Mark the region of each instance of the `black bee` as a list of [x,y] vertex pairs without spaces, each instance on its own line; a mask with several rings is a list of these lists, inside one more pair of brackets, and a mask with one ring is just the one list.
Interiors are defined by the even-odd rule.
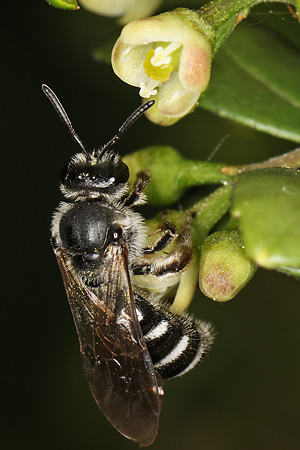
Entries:
[[[125,436],[143,446],[151,445],[157,435],[163,392],[162,379],[181,375],[196,365],[207,351],[212,341],[209,324],[193,321],[190,317],[173,314],[160,300],[156,300],[134,280],[151,277],[164,286],[178,283],[178,277],[189,265],[193,256],[187,237],[177,235],[173,225],[167,225],[161,237],[151,247],[147,247],[147,234],[141,215],[131,210],[132,206],[145,202],[143,191],[150,182],[150,175],[146,172],[139,173],[131,193],[127,196],[129,172],[127,165],[111,149],[133,122],[152,106],[155,101],[150,101],[139,107],[123,124],[113,139],[98,149],[88,152],[79,138],[58,98],[48,86],[43,84],[42,88],[82,151],[73,156],[61,175],[60,189],[69,202],[61,202],[53,217],[51,232],[53,248],[59,265],[78,334],[84,367],[92,393],[99,407],[115,428]],[[165,251],[171,241],[174,247],[168,255]]]

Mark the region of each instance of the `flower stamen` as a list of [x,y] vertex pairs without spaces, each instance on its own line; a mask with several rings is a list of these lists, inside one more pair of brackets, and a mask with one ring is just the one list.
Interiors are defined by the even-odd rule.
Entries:
[[168,65],[169,65],[171,61],[171,57],[169,55],[179,48],[183,44],[179,42],[172,42],[165,48],[164,48],[160,46],[155,49],[154,54],[150,61],[153,66]]
[[151,79],[150,79],[147,85],[146,84],[145,82],[141,82],[140,84],[140,88],[139,95],[144,98],[149,98],[149,97],[157,94],[157,89],[154,89],[159,85],[159,81]]
[[157,47],[154,52],[154,56],[150,59],[151,64],[156,67],[164,65],[169,65],[171,61],[171,57],[166,55],[163,48],[161,47]]
[[158,46],[157,48],[148,50],[145,57],[143,65],[144,70],[147,76],[152,79],[162,83],[168,80],[175,66],[172,63],[172,58],[170,55],[180,47],[182,46],[182,43],[172,42],[165,48]]

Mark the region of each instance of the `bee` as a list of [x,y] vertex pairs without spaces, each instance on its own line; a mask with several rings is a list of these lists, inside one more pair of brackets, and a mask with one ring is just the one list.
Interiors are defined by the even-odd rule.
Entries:
[[[189,265],[194,255],[188,243],[188,237],[178,234],[172,224],[166,224],[160,238],[151,246],[147,246],[147,233],[142,216],[131,208],[145,202],[144,190],[150,182],[150,175],[146,172],[139,173],[132,189],[128,195],[129,168],[112,149],[124,133],[155,101],[149,101],[133,112],[107,144],[88,152],[73,127],[68,116],[58,98],[48,86],[42,85],[43,91],[81,149],[80,153],[73,155],[61,174],[60,188],[66,200],[61,202],[54,214],[51,228],[52,244],[62,276],[78,335],[84,369],[93,395],[100,409],[111,423],[121,434],[143,446],[149,446],[156,439],[163,396],[162,380],[184,374],[199,363],[211,345],[212,337],[210,326],[202,322],[195,321],[188,316],[171,313],[161,298],[155,299],[134,280],[151,277],[164,286],[175,285],[179,276]],[[165,251],[171,243],[173,247],[169,254]]]

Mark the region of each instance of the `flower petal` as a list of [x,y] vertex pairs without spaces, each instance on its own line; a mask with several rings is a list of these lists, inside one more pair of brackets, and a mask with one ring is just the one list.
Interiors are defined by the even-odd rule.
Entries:
[[143,67],[144,60],[148,51],[152,48],[152,44],[146,45],[129,45],[123,41],[120,37],[116,42],[113,50],[112,57],[112,66],[114,71],[122,80],[131,85],[135,86],[140,87],[142,82],[146,85],[149,79],[146,74]]
[[190,42],[183,46],[181,61],[179,71],[179,78],[183,85],[188,89],[195,91],[202,91],[206,89],[209,81],[211,72],[210,68],[211,64],[211,56],[210,49],[204,39],[199,39],[203,36],[198,36],[198,42]]
[[186,114],[190,111],[197,101],[200,95],[199,91],[191,91],[184,88],[179,79],[178,74],[174,73],[170,76],[169,83],[163,83],[159,89],[158,103],[158,107],[161,113],[162,114],[168,117],[178,117]]
[[118,17],[123,16],[120,20],[121,23],[124,24],[140,18],[146,17],[150,15],[157,9],[161,2],[161,0],[80,0],[80,4],[84,7],[90,11],[101,15],[113,17]]

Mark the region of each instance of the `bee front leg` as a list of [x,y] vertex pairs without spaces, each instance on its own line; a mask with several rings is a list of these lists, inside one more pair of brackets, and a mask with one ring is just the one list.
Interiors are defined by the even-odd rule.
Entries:
[[151,182],[151,178],[150,173],[146,172],[147,171],[142,171],[137,174],[137,179],[135,183],[132,192],[128,195],[130,196],[126,197],[123,203],[124,206],[129,207],[142,204],[145,202],[146,198],[143,192],[150,183]]

